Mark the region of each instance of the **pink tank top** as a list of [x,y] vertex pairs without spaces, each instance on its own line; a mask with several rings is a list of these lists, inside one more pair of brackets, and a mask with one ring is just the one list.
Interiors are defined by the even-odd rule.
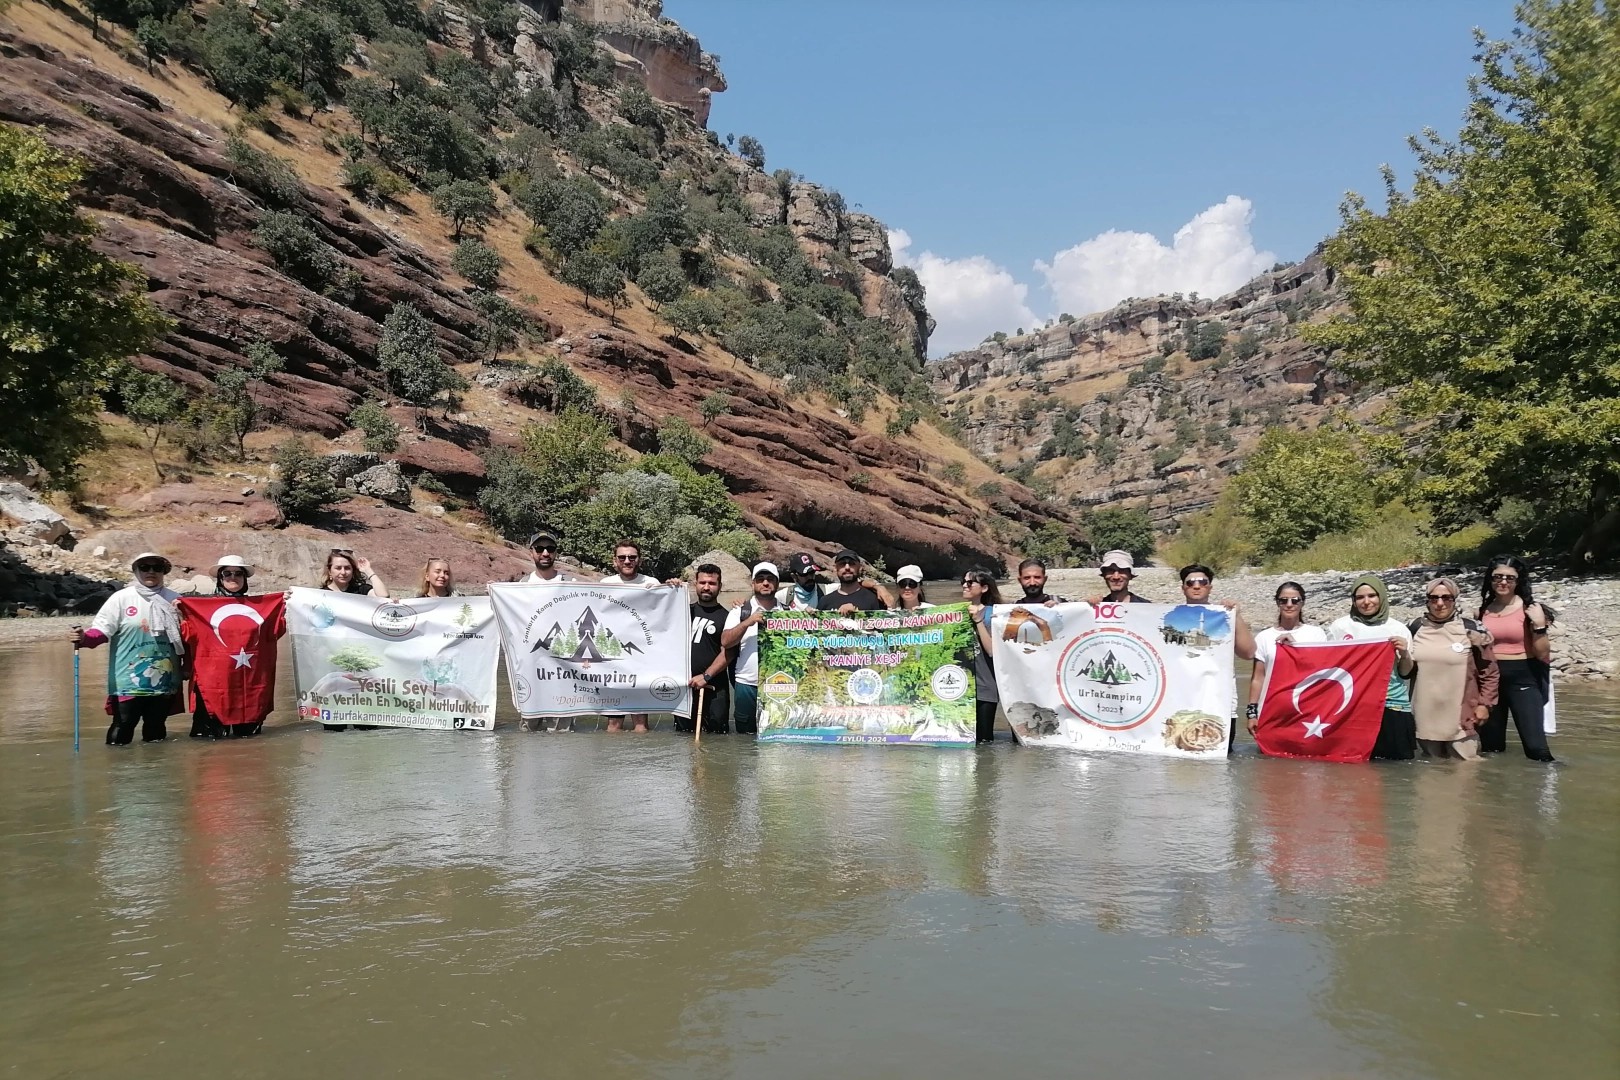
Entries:
[[1525,634],[1525,617],[1523,608],[1519,607],[1503,613],[1485,612],[1482,621],[1494,639],[1494,651],[1497,659],[1522,659],[1527,656]]

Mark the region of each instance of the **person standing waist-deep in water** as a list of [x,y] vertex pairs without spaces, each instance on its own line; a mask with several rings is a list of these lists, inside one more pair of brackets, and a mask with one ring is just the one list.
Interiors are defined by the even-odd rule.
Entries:
[[1426,614],[1408,625],[1413,637],[1412,656],[1415,664],[1411,692],[1418,747],[1425,757],[1476,760],[1479,756],[1478,726],[1485,722],[1498,697],[1498,671],[1489,635],[1480,623],[1463,617],[1457,612],[1458,585],[1451,577],[1442,576],[1429,581],[1424,588]]
[[[696,722],[701,722],[705,733],[730,733],[731,704],[729,668],[737,650],[725,650],[721,645],[721,636],[729,614],[717,600],[722,587],[722,570],[717,564],[703,563],[695,566],[693,582],[697,600],[690,605],[691,633],[690,659],[692,672],[689,685],[693,691],[693,714],[689,717],[675,716],[675,730],[689,733],[695,731]],[[700,719],[695,713],[701,697],[703,714]]]
[[[237,738],[253,736],[261,731],[265,717],[260,716],[246,723],[232,724],[222,723],[209,708],[197,681],[194,677],[189,685],[193,718],[190,738]],[[214,567],[215,586],[214,597],[248,597],[252,568],[241,556],[225,554]],[[284,632],[284,626],[278,630],[277,637]]]
[[1479,618],[1494,641],[1494,652],[1500,674],[1499,697],[1488,718],[1479,728],[1481,753],[1505,752],[1507,718],[1510,711],[1526,757],[1533,760],[1553,763],[1544,728],[1545,708],[1550,695],[1550,642],[1547,633],[1556,616],[1551,609],[1533,600],[1529,568],[1512,554],[1494,557],[1485,573]]
[[1305,590],[1298,582],[1288,581],[1279,586],[1273,596],[1278,609],[1276,623],[1254,635],[1254,660],[1249,687],[1246,711],[1248,733],[1252,736],[1256,734],[1268,667],[1274,662],[1278,645],[1284,643],[1321,643],[1327,640],[1326,631],[1304,621]]
[[999,694],[993,667],[993,641],[989,628],[993,607],[1003,602],[993,574],[985,568],[974,568],[964,573],[962,585],[963,598],[968,603],[975,633],[976,742],[993,742],[995,719],[999,704]]
[[[318,587],[323,590],[372,596],[383,599],[390,598],[386,586],[365,557],[356,557],[351,549],[333,548],[327,557],[322,581]],[[330,731],[342,731],[351,725],[322,724],[324,729]],[[377,725],[354,724],[355,730],[375,730]]]
[[102,605],[89,629],[74,628],[69,635],[75,649],[111,644],[107,681],[108,691],[106,710],[112,719],[105,738],[108,745],[131,744],[136,723],[141,725],[143,743],[166,739],[166,717],[182,710],[181,673],[184,650],[176,594],[164,586],[165,575],[173,568],[168,558],[153,552],[143,552],[132,559],[133,581],[117,591]]
[[1385,707],[1379,733],[1370,757],[1389,760],[1411,760],[1417,755],[1417,735],[1407,680],[1413,670],[1411,651],[1411,634],[1407,627],[1390,618],[1386,585],[1375,575],[1368,574],[1359,578],[1352,587],[1352,612],[1335,620],[1328,628],[1330,640],[1371,641],[1388,641],[1395,651],[1395,661],[1386,692]]

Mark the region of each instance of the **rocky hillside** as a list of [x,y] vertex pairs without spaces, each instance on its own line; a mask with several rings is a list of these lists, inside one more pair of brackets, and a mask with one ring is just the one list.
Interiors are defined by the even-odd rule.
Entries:
[[[420,49],[387,26],[352,38],[328,92],[315,83],[248,110],[220,95],[223,80],[199,61],[143,55],[134,33],[67,4],[18,3],[0,14],[0,122],[28,126],[87,163],[81,205],[101,224],[100,249],[143,270],[151,297],[176,327],[136,363],[201,394],[255,342],[269,342],[286,364],[253,393],[274,417],[273,429],[248,438],[249,460],[175,461],[165,484],[130,465],[132,438],[115,438],[112,458],[92,459],[88,486],[70,517],[78,533],[184,536],[201,552],[224,544],[212,530],[275,528],[261,484],[244,512],[243,477],[269,478],[268,448],[289,431],[312,434],[330,451],[358,446],[347,417],[364,400],[383,400],[408,433],[393,459],[415,489],[387,504],[358,494],[345,511],[351,532],[389,515],[409,515],[419,542],[383,571],[398,580],[421,549],[454,538],[503,559],[500,538],[473,506],[491,449],[520,447],[525,426],[547,420],[557,403],[522,391],[535,364],[559,359],[592,386],[621,446],[632,454],[656,451],[659,425],[673,415],[701,427],[714,445],[698,467],[720,476],[769,553],[852,546],[893,566],[916,561],[930,574],[953,574],[967,561],[998,561],[1021,530],[1068,517],[1019,484],[1005,484],[992,505],[973,493],[995,474],[932,425],[916,381],[931,324],[916,279],[894,269],[882,223],[846,209],[841,195],[731,152],[705,126],[710,95],[726,88],[717,63],[652,0],[548,0],[460,5],[441,1],[421,10]],[[565,283],[558,231],[536,222],[524,192],[558,177],[600,187],[611,220],[645,219],[657,190],[675,189],[696,226],[679,264],[691,271],[679,304],[657,304],[631,279],[621,305],[595,302]],[[411,123],[383,136],[355,115],[356,87],[402,102],[411,81],[432,105],[428,117],[487,156],[466,173],[495,200],[488,221],[467,228],[501,257],[500,284],[482,291],[452,270],[453,232],[428,195],[446,176],[410,157]],[[440,351],[472,386],[449,416],[401,408],[376,360],[382,319],[403,302],[430,318]],[[847,375],[842,356],[813,371],[786,353],[791,332],[752,346],[747,332],[770,323],[774,312],[853,352]],[[260,3],[255,10],[199,4],[170,24],[207,43],[207,26],[225,10],[271,41],[292,5]],[[272,257],[257,230],[274,214],[295,216],[313,237],[321,273]],[[357,164],[396,182],[379,190],[352,182]],[[722,391],[729,411],[703,417],[699,406]],[[520,333],[491,331],[499,316],[520,323]],[[605,77],[581,75],[607,56]],[[555,131],[534,126],[566,112]],[[879,383],[861,372],[899,372]]]
[[1107,312],[1055,323],[1035,333],[993,341],[935,362],[928,369],[941,409],[959,425],[975,452],[1013,476],[1023,478],[1072,507],[1143,507],[1161,529],[1212,503],[1263,433],[1273,427],[1312,428],[1340,408],[1366,416],[1376,403],[1355,391],[1319,350],[1300,340],[1298,326],[1331,313],[1339,302],[1332,273],[1315,254],[1299,263],[1261,275],[1229,295],[1213,299],[1177,296],[1125,300]]

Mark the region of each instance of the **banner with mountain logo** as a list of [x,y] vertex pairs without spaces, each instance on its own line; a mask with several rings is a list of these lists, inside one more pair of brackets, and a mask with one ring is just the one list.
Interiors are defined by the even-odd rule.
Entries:
[[490,583],[489,590],[505,654],[512,695],[519,712],[525,718],[613,713],[685,713],[691,710],[690,667],[690,604],[684,589],[599,583],[553,582]]
[[419,728],[491,730],[494,726],[498,641],[487,596],[386,599],[307,588],[292,588],[287,595],[287,625],[293,641],[295,678],[300,718],[336,725],[355,724]]
[[1232,614],[1220,606],[1066,603],[1057,606],[997,605],[991,610],[995,668],[1001,702],[1017,738],[1025,745],[1154,754],[1213,760],[1226,758],[1236,706]]
[[965,603],[918,610],[875,612],[843,617],[830,612],[784,610],[759,626],[759,741],[892,744],[971,748],[975,734],[974,632]]

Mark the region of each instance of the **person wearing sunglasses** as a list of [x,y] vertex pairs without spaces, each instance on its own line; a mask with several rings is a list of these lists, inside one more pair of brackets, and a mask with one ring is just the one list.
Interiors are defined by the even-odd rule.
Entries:
[[923,575],[921,569],[916,565],[908,565],[900,568],[896,576],[897,593],[896,608],[900,610],[918,610],[932,608],[934,605],[926,601],[925,592],[922,585]]
[[1328,628],[1329,640],[1388,641],[1395,652],[1395,661],[1390,674],[1380,731],[1370,757],[1385,760],[1411,760],[1417,756],[1417,739],[1408,681],[1413,669],[1411,650],[1412,636],[1408,627],[1390,617],[1387,586],[1377,575],[1365,574],[1352,585],[1350,612],[1334,621]]
[[1544,727],[1546,705],[1550,696],[1550,644],[1548,633],[1556,613],[1533,599],[1529,567],[1514,555],[1494,556],[1485,572],[1479,618],[1492,637],[1501,680],[1499,698],[1486,722],[1479,727],[1481,753],[1500,753],[1506,750],[1507,717],[1511,713],[1525,755],[1534,761],[1553,762]]
[[[530,583],[567,582],[580,581],[578,577],[560,568],[556,563],[561,549],[556,535],[547,530],[540,530],[530,536],[527,543],[535,569],[523,580]],[[548,719],[553,733],[573,732],[574,727],[573,717],[540,717],[520,720],[520,729],[526,731],[546,731]]]
[[963,574],[962,589],[963,599],[968,603],[976,639],[975,665],[976,707],[976,743],[994,742],[994,726],[999,703],[999,694],[993,667],[993,641],[989,625],[994,606],[1003,603],[994,575],[986,568],[974,568]]
[[166,717],[182,711],[181,678],[184,650],[179,613],[175,605],[178,595],[164,586],[166,576],[173,567],[168,559],[154,552],[143,552],[130,561],[134,580],[108,597],[88,629],[73,627],[69,636],[75,649],[110,644],[112,650],[107,669],[107,714],[113,718],[104,739],[108,745],[130,745],[137,722],[141,726],[143,742],[163,741],[167,736]]
[[[193,723],[190,733],[191,738],[241,738],[256,735],[262,730],[265,717],[261,716],[250,722],[234,724],[224,724],[209,710],[195,678],[192,678],[190,688]],[[221,557],[214,567],[215,597],[248,597],[253,568],[239,555],[226,555]]]
[[1298,582],[1288,581],[1279,586],[1274,595],[1277,612],[1275,623],[1254,635],[1255,658],[1248,689],[1247,728],[1252,737],[1257,728],[1267,670],[1275,658],[1278,645],[1285,643],[1304,644],[1325,642],[1328,636],[1322,628],[1304,621],[1305,590]]
[[1425,614],[1407,625],[1412,635],[1412,657],[1415,664],[1411,686],[1411,700],[1419,750],[1424,757],[1477,760],[1481,749],[1477,728],[1487,720],[1498,696],[1498,670],[1489,634],[1481,623],[1461,616],[1457,609],[1459,590],[1454,579],[1442,575],[1424,585]]
[[[614,545],[613,554],[614,573],[608,574],[602,579],[602,583],[647,588],[656,588],[665,584],[641,571],[641,553],[638,543],[628,540],[622,540]],[[645,733],[649,731],[649,714],[628,714],[635,733]],[[619,732],[623,730],[623,720],[627,718],[627,714],[607,714],[603,714],[607,721],[606,732]]]

